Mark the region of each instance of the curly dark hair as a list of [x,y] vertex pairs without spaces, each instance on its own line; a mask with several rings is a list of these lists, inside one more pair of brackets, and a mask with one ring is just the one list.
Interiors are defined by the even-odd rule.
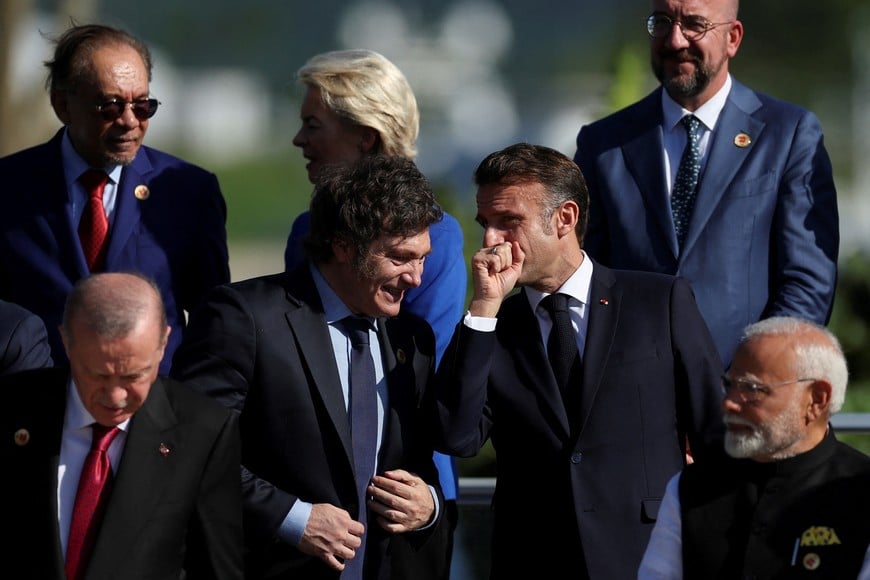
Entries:
[[362,260],[369,255],[371,243],[383,234],[391,236],[409,236],[417,234],[442,218],[443,212],[435,200],[433,191],[427,179],[422,175],[413,161],[398,156],[368,155],[353,163],[324,166],[317,177],[310,207],[310,231],[303,243],[307,254],[315,263],[325,263],[333,257],[332,242],[340,240],[357,249],[358,259]]

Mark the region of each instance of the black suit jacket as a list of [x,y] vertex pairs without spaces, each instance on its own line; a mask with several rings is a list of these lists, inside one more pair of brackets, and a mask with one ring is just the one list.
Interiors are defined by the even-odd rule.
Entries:
[[53,364],[45,326],[40,318],[17,304],[0,300],[0,376],[28,369],[49,367]]
[[[238,580],[242,578],[242,533],[238,465],[240,449],[236,416],[170,379],[158,378],[141,408],[134,415],[85,580],[216,580]],[[24,580],[66,580],[58,526],[57,479],[69,371],[57,368],[28,371],[0,379],[0,390],[4,403],[0,408],[0,428],[3,434],[0,452],[7,473],[0,481],[4,520],[12,533],[0,544],[0,559],[7,577]],[[161,454],[161,444],[170,451]]]
[[490,436],[497,458],[497,483],[494,498],[494,537],[491,569],[494,577],[561,577],[565,569],[583,579],[584,558],[591,578],[613,580],[635,578],[668,479],[683,467],[686,437],[699,461],[721,435],[720,387],[721,362],[686,281],[666,275],[611,270],[594,262],[582,375],[582,414],[573,433],[545,351],[539,328],[524,291],[507,299],[500,310],[495,332],[478,332],[460,324],[438,370],[438,428],[442,437],[440,451],[465,456],[475,455]]
[[[215,288],[190,318],[187,334],[173,361],[173,374],[239,412],[242,441],[242,480],[246,541],[249,551],[245,568],[249,578],[338,578],[339,573],[328,568],[325,563],[275,539],[276,531],[297,498],[312,503],[327,503],[343,508],[357,519],[359,508],[355,486],[348,419],[326,319],[306,263],[294,272],[256,278]],[[418,318],[404,313],[395,318],[377,321],[389,397],[385,432],[378,458],[378,472],[400,468],[416,473],[441,493],[432,457],[433,445],[424,425],[427,389],[434,365],[434,337],[430,327]],[[412,533],[390,537],[369,517],[365,578],[424,577],[439,570],[430,568],[408,574],[391,570],[388,553],[427,548],[427,543],[446,541],[446,525]]]

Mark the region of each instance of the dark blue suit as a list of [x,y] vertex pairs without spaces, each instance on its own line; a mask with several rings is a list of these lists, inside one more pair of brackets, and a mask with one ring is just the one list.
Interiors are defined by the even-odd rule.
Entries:
[[[138,271],[156,281],[166,305],[168,322],[173,327],[160,372],[167,374],[173,353],[182,338],[186,310],[191,310],[211,287],[230,281],[226,239],[226,207],[216,177],[207,171],[162,152],[142,146],[132,164],[122,170],[108,242],[105,271]],[[0,298],[17,303],[41,317],[45,323],[55,362],[61,364],[67,361],[58,330],[66,297],[76,281],[89,273],[78,237],[62,167],[61,130],[49,142],[0,159],[0,178],[3,184],[0,201]],[[146,185],[148,194],[137,197],[133,191],[140,185]]]
[[594,263],[582,371],[582,404],[573,429],[545,351],[540,329],[524,290],[507,298],[501,307],[495,332],[478,332],[460,323],[438,369],[437,386],[438,412],[436,428],[442,451],[464,457],[475,455],[489,438],[496,453],[497,481],[493,502],[492,578],[564,578],[568,570],[572,578],[617,579],[634,578],[649,538],[668,480],[683,468],[686,438],[697,460],[704,461],[722,434],[719,377],[722,369],[712,339],[694,303],[688,284],[680,278],[649,273],[611,270]]
[[[580,129],[575,159],[587,180],[590,193],[590,222],[583,249],[609,267],[676,274],[688,279],[725,365],[729,363],[742,329],[748,324],[773,315],[793,315],[824,324],[830,317],[836,281],[839,240],[838,212],[830,159],[825,149],[819,119],[802,108],[756,93],[735,81],[710,140],[706,162],[683,250],[678,250],[664,171],[661,88],[628,108]],[[739,135],[749,136],[750,143],[740,140]]]

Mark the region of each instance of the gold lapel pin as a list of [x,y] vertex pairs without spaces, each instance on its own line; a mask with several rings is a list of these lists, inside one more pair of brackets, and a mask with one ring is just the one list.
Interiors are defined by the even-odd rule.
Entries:
[[23,428],[17,430],[14,434],[14,440],[17,446],[23,446],[28,444],[30,440],[30,434],[28,430]]
[[738,147],[743,148],[747,147],[752,143],[751,139],[749,135],[741,132],[737,134],[734,138],[734,144]]
[[162,456],[165,457],[170,453],[170,449],[163,443],[161,442],[159,446],[159,451]]
[[137,199],[141,200],[145,200],[149,198],[150,194],[149,188],[145,185],[137,185],[134,190],[134,195]]
[[396,353],[396,356],[397,360],[400,364],[404,364],[406,361],[406,355],[403,349],[398,349]]

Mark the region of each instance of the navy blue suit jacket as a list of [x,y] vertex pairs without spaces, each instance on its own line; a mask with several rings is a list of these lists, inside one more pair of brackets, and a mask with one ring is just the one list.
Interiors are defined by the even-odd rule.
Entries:
[[495,332],[478,332],[460,323],[438,369],[437,385],[439,450],[463,457],[474,455],[489,438],[496,453],[497,481],[493,502],[494,518],[492,578],[560,578],[569,569],[576,578],[584,578],[583,556],[590,578],[634,579],[669,479],[683,467],[686,438],[699,462],[721,445],[720,376],[722,368],[709,333],[695,305],[688,283],[679,278],[659,274],[611,270],[594,262],[582,371],[580,416],[573,431],[546,354],[539,326],[524,291],[507,298],[500,309]]
[[[675,274],[688,279],[726,367],[745,325],[775,315],[799,316],[825,325],[829,319],[835,292],[839,238],[838,212],[831,164],[817,117],[802,108],[756,93],[735,81],[710,140],[705,167],[683,249],[678,251],[664,169],[661,88],[632,106],[580,129],[575,159],[586,178],[590,194],[590,221],[583,247],[597,260],[611,267]],[[736,138],[740,135],[749,136],[748,145]]]
[[[246,544],[246,578],[338,579],[340,574],[321,561],[275,539],[279,526],[297,499],[339,506],[357,519],[360,507],[356,493],[349,422],[325,315],[307,263],[292,271],[216,287],[191,315],[189,331],[175,358],[173,375],[239,413],[242,444],[242,487]],[[398,317],[378,320],[378,330],[389,397],[377,470],[404,469],[415,473],[437,489],[442,506],[443,498],[432,456],[433,448],[425,421],[432,391],[426,390],[434,371],[435,345],[431,328],[418,317],[402,312]],[[426,530],[390,536],[370,518],[366,548],[366,580],[393,578],[443,578],[444,561],[411,572],[402,567],[417,562],[408,552],[442,553],[447,531],[442,512],[437,523]]]
[[[173,352],[182,339],[185,316],[213,285],[229,282],[228,250],[226,240],[226,206],[214,174],[164,153],[142,146],[132,164],[123,168],[109,237],[105,271],[137,271],[153,279],[159,288],[166,306],[168,323],[173,327],[160,372],[168,374]],[[66,298],[74,283],[89,274],[73,220],[70,201],[63,173],[61,150],[62,129],[49,142],[0,158],[0,209],[0,298],[17,303],[41,317],[47,329],[55,363],[65,365],[66,357],[58,331]],[[145,199],[136,198],[134,191],[140,184],[149,188]]]

